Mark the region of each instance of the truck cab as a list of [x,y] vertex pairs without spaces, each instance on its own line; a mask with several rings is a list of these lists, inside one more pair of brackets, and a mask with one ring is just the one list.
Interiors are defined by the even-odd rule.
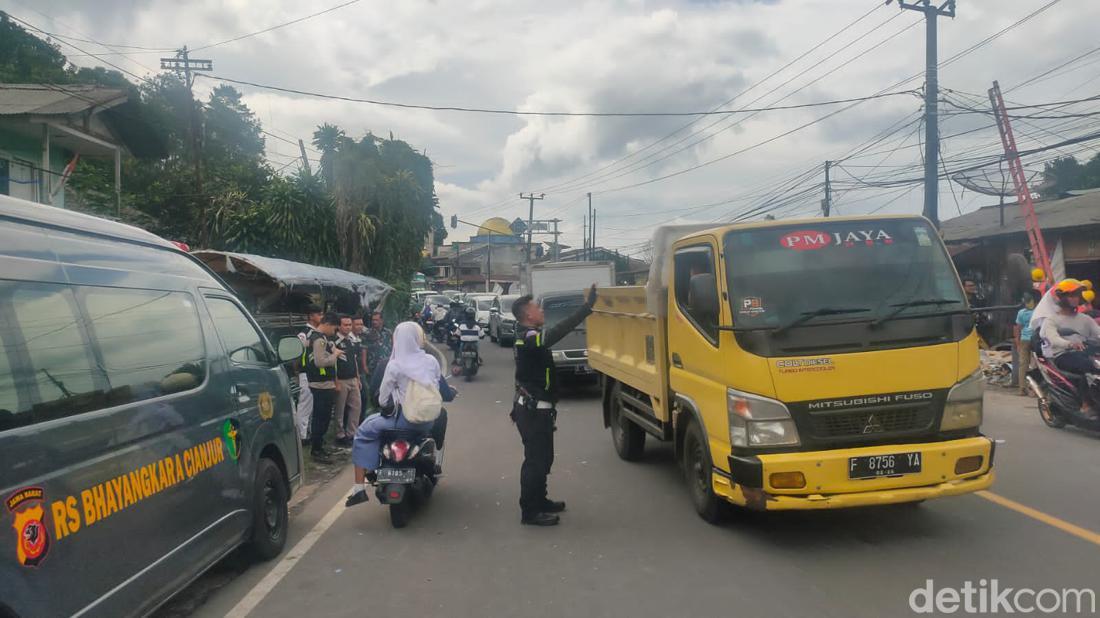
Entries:
[[792,222],[769,222],[657,234],[654,246],[659,250],[647,286],[602,290],[595,314],[588,319],[589,362],[603,376],[605,417],[620,457],[638,459],[647,435],[675,442],[697,510],[705,519],[714,520],[723,501],[760,510],[817,509],[917,501],[985,489],[992,483],[993,442],[981,435],[982,387],[974,322],[956,272],[934,228],[920,217],[866,217]]

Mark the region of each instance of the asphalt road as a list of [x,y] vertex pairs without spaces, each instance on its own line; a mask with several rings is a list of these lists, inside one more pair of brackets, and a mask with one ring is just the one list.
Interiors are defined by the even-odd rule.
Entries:
[[[917,507],[883,507],[819,513],[739,513],[722,526],[710,526],[695,515],[669,447],[648,442],[645,460],[630,464],[617,459],[602,424],[595,390],[569,396],[560,406],[557,459],[551,481],[551,496],[569,501],[561,527],[542,529],[519,525],[518,500],[519,438],[508,417],[512,370],[511,352],[483,341],[484,369],[472,384],[456,383],[462,393],[450,407],[446,475],[429,503],[404,530],[392,530],[386,510],[375,502],[343,510],[342,502],[351,481],[350,468],[317,494],[294,519],[285,559],[250,568],[210,594],[195,616],[223,616],[235,609],[251,609],[251,616],[548,616],[888,616],[909,615],[910,593],[931,578],[936,589],[996,579],[1001,587],[1100,588],[1100,497],[1094,487],[1100,476],[1100,438],[1072,430],[1053,430],[1041,425],[1032,401],[999,392],[987,394],[985,433],[1006,441],[997,450],[998,479],[988,497],[972,495],[927,502]],[[1033,510],[1026,514],[995,500],[998,495]]]

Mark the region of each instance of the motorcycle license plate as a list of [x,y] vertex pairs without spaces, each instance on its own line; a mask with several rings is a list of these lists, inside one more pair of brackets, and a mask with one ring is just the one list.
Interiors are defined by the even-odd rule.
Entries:
[[378,483],[412,483],[415,479],[415,469],[411,468],[381,468],[376,471]]
[[854,457],[849,458],[849,478],[853,480],[896,476],[919,473],[922,469],[922,454],[918,452]]
[[463,357],[474,358],[478,357],[477,356],[477,352],[473,351],[463,351],[462,354]]

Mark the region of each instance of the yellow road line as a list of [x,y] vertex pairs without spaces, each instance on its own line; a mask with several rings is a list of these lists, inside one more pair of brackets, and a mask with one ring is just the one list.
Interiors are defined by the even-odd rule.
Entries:
[[986,490],[981,490],[975,494],[994,503],[1010,509],[1084,540],[1100,546],[1100,534],[1068,522],[1038,510]]

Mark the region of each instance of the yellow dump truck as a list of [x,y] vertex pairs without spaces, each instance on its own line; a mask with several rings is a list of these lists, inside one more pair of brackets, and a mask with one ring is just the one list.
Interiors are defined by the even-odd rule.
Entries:
[[622,460],[636,460],[642,455],[646,436],[674,443],[696,509],[704,519],[716,522],[726,502],[758,510],[818,509],[914,502],[986,489],[993,481],[994,442],[981,434],[983,384],[974,321],[957,274],[935,229],[924,218],[883,216],[766,222],[716,227],[677,226],[657,228],[653,241],[654,260],[646,286],[603,288],[587,326],[589,363],[602,376],[604,423]]

